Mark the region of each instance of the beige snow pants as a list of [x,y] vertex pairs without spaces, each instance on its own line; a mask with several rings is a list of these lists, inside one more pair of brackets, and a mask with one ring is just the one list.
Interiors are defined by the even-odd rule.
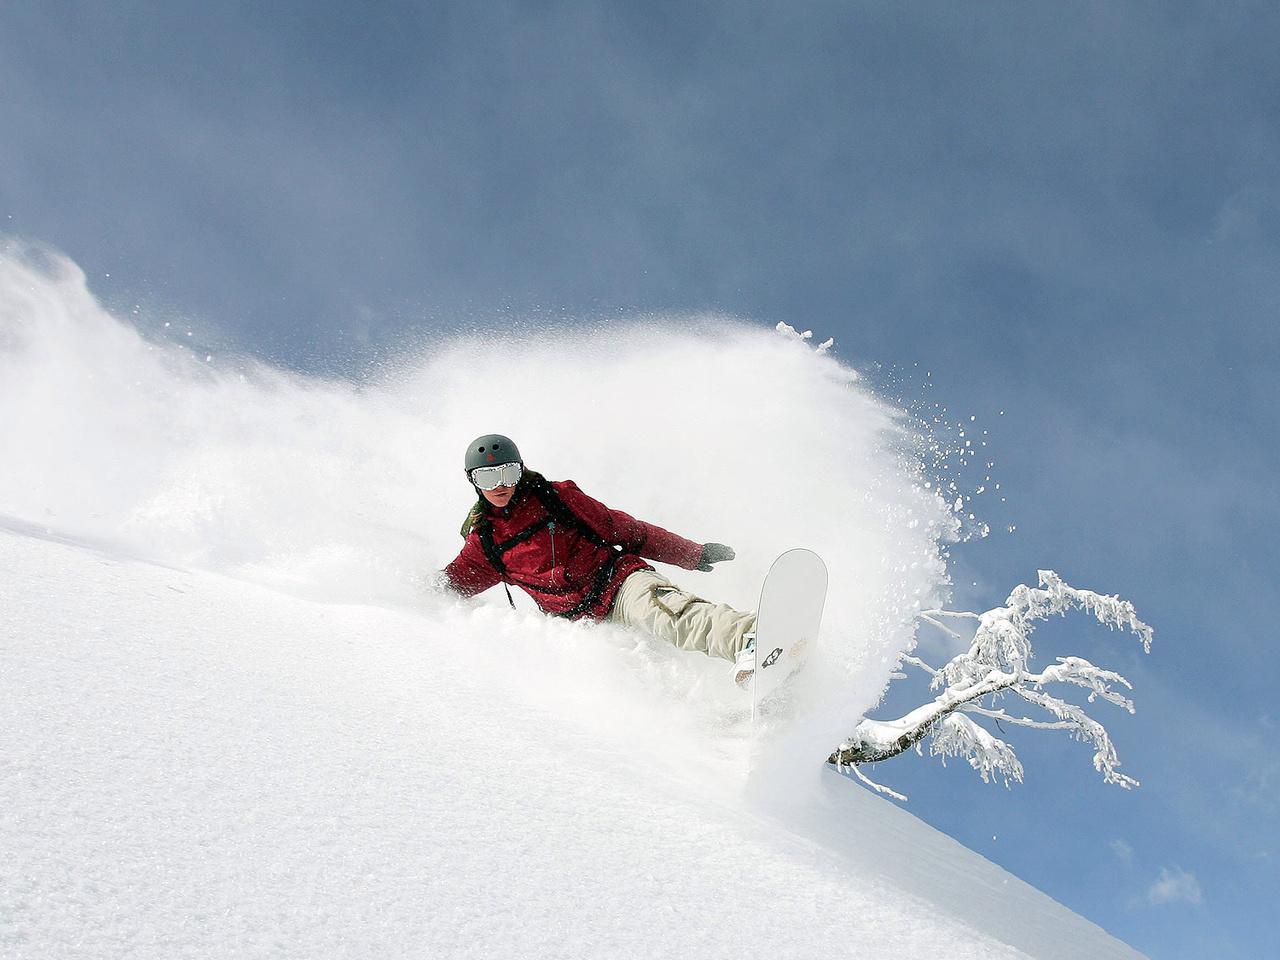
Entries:
[[678,588],[665,577],[651,570],[640,570],[631,574],[623,581],[606,620],[641,630],[684,650],[698,651],[732,661],[746,642],[744,635],[755,629],[755,613],[740,612],[726,605],[709,602]]

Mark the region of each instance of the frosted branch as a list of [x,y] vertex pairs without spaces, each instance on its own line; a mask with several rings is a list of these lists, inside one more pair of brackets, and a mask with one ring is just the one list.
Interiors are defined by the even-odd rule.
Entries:
[[981,620],[980,614],[964,611],[935,610],[923,611],[920,615],[923,618],[945,618],[962,619]]
[[919,658],[909,655],[902,657],[902,662],[908,664],[915,666],[932,675],[935,675],[939,672]]
[[932,613],[920,614],[920,619],[930,624],[958,641],[963,641],[967,638],[962,637],[957,631],[951,629],[934,617]]
[[[1052,571],[1041,570],[1037,587],[1018,585],[1003,605],[979,614],[966,611],[928,610],[919,619],[962,641],[966,639],[947,623],[962,620],[976,624],[968,649],[937,670],[916,656],[903,656],[903,662],[931,674],[931,688],[941,691],[933,700],[895,720],[862,719],[850,736],[828,759],[842,768],[888,759],[916,746],[931,735],[930,754],[943,758],[962,755],[986,782],[995,777],[1021,782],[1023,770],[1011,748],[968,717],[967,713],[1028,728],[1066,730],[1095,747],[1094,765],[1106,782],[1128,789],[1139,782],[1118,771],[1120,762],[1106,729],[1081,707],[1044,692],[1043,687],[1058,682],[1087,689],[1089,704],[1101,699],[1133,713],[1134,705],[1125,694],[1132,686],[1125,677],[1075,656],[1062,657],[1038,673],[1028,669],[1033,656],[1031,637],[1037,622],[1075,610],[1084,611],[1106,627],[1135,634],[1149,654],[1154,630],[1138,618],[1130,601],[1072,587]],[[1052,720],[1039,720],[979,706],[983,699],[1010,692],[1051,714]]]
[[871,789],[882,795],[886,795],[905,803],[908,798],[904,795],[872,780],[864,774],[857,765],[837,765],[840,772],[846,773],[851,772],[863,783]]
[[1023,767],[1009,745],[991,734],[960,713],[953,713],[942,720],[935,726],[930,745],[930,754],[944,759],[950,756],[963,756],[974,770],[978,772],[984,782],[989,782],[997,776],[1003,778],[1007,788],[1010,780],[1023,781]]
[[1089,742],[1095,747],[1093,762],[1095,769],[1103,775],[1104,782],[1115,784],[1125,789],[1138,786],[1140,781],[1118,772],[1120,762],[1108,733],[1103,725],[1089,717],[1082,708],[1039,691],[1019,687],[1014,690],[1022,698],[1041,707],[1074,728],[1077,739]]
[[1023,681],[1040,686],[1053,682],[1066,682],[1089,689],[1088,702],[1093,702],[1099,697],[1123,708],[1132,715],[1135,711],[1132,701],[1112,689],[1110,683],[1117,683],[1130,690],[1132,686],[1126,678],[1112,671],[1096,667],[1080,657],[1059,658],[1058,664],[1047,668],[1039,675],[1026,674]]
[[971,704],[965,704],[960,708],[963,712],[976,714],[1019,726],[1040,729],[1073,729],[1075,725],[1065,721],[1040,721],[1025,717],[1012,715],[1003,710],[991,710]]

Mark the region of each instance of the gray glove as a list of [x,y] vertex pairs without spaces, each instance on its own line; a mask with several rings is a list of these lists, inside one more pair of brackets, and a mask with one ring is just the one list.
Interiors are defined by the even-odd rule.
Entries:
[[718,543],[708,543],[703,546],[702,554],[696,569],[703,572],[709,572],[713,569],[712,565],[716,563],[734,559],[736,555],[734,550],[726,545]]

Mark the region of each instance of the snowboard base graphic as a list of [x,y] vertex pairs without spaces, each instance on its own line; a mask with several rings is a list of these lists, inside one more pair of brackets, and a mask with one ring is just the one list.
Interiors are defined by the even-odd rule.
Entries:
[[827,569],[822,559],[810,549],[798,548],[784,552],[772,565],[763,585],[757,615],[755,647],[756,665],[752,683],[753,701],[752,721],[769,710],[772,702],[777,700],[787,679],[800,669],[816,647],[828,583]]

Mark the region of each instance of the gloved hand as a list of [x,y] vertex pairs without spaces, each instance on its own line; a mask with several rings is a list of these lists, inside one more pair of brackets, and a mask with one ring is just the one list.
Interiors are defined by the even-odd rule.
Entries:
[[701,557],[696,569],[703,572],[710,572],[714,563],[735,559],[736,553],[730,546],[718,543],[708,543],[704,545]]

